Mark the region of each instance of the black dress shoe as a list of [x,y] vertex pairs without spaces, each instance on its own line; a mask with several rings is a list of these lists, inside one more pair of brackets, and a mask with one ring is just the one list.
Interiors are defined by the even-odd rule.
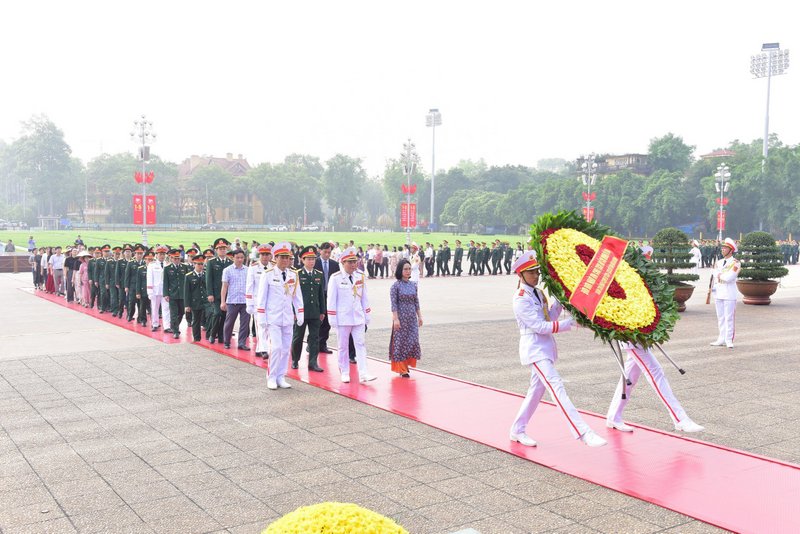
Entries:
[[333,351],[329,348],[328,347],[324,347],[320,349],[320,353],[321,352],[329,354],[332,354]]
[[320,367],[317,365],[313,366],[309,366],[309,371],[320,372],[324,372],[324,369]]
[[175,332],[174,331],[173,336],[175,339],[179,339],[180,337],[180,332]]
[[352,364],[356,364],[357,362],[355,358],[350,358],[349,361]]
[[200,342],[201,342],[201,338],[194,338],[193,340],[195,343]]
[[209,344],[215,344],[216,340],[214,339],[209,339],[207,340]]
[[293,370],[294,369],[298,369],[299,367],[299,366],[298,362],[292,362],[291,366]]
[[156,332],[154,331],[158,331],[159,327],[152,327],[151,331]]
[[170,328],[166,328],[165,330],[164,328],[164,333],[173,333],[173,330]]
[[250,348],[247,346],[238,346],[238,349],[244,351],[250,351]]
[[225,349],[230,349],[230,345],[229,343],[225,343],[224,346]]

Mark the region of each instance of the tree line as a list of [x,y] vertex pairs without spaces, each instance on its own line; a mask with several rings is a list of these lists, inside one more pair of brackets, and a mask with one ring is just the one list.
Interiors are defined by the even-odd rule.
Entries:
[[[247,203],[235,201],[251,193],[261,201],[265,223],[294,225],[303,220],[327,223],[340,229],[356,225],[400,229],[399,207],[407,199],[401,188],[407,181],[417,186],[411,202],[417,202],[418,225],[426,229],[430,223],[430,192],[432,182],[412,144],[386,163],[382,176],[369,176],[359,158],[338,154],[325,161],[313,155],[291,154],[278,163],[259,163],[242,176],[234,176],[217,166],[202,167],[185,180],[178,180],[178,164],[152,156],[146,168],[155,172],[156,180],[148,186],[148,194],[158,194],[159,223],[205,223],[207,213],[214,215],[217,208],[232,207],[231,218],[246,221],[252,218]],[[647,174],[625,168],[598,175],[593,190],[596,219],[625,235],[648,236],[665,227],[678,226],[709,235],[716,234],[716,193],[714,174],[719,163],[727,163],[731,172],[726,232],[733,234],[761,229],[777,236],[800,232],[800,146],[787,146],[772,134],[768,159],[762,160],[760,139],[747,143],[735,139],[725,147],[734,154],[723,158],[695,158],[694,147],[686,144],[681,137],[670,133],[649,142]],[[21,136],[12,142],[0,141],[0,218],[37,224],[38,215],[69,216],[81,223],[87,194],[102,198],[111,223],[129,223],[132,219],[132,195],[142,191],[132,178],[142,165],[132,153],[102,154],[85,163],[74,157],[62,131],[45,116],[36,116],[22,124]],[[463,160],[453,167],[435,174],[436,224],[440,230],[450,223],[462,231],[525,232],[529,224],[541,213],[582,208],[584,187],[575,162],[553,158],[539,161],[536,168],[519,165],[488,166],[483,160]],[[97,198],[89,198],[89,205],[96,205]]]

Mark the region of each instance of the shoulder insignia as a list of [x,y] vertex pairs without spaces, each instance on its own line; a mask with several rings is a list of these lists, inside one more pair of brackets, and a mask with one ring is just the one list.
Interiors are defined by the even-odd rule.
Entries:
[[525,294],[525,293],[524,289],[520,289],[518,296],[524,296]]

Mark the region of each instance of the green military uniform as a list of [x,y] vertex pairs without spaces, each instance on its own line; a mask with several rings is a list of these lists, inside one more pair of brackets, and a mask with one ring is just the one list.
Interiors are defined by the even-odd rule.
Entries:
[[[98,258],[92,257],[88,262],[88,278],[90,286],[90,297],[89,308],[93,308],[98,297],[99,289],[96,283],[96,267]],[[99,308],[99,302],[98,305]]]
[[[179,329],[184,313],[184,289],[186,277],[189,271],[189,266],[183,263],[172,263],[164,268],[163,283],[163,295],[169,299],[170,321],[170,328],[173,332],[174,337],[179,337]],[[176,251],[171,251],[171,255]]]
[[[127,266],[130,261],[123,256],[121,259],[117,260],[114,278],[114,287],[116,288],[118,301],[117,313],[117,317],[122,318],[123,314],[128,306],[127,296],[125,290],[125,277]],[[126,250],[130,250],[127,247]]]
[[[184,285],[183,302],[186,308],[190,308],[192,317],[191,325],[193,338],[195,342],[201,341],[201,330],[204,320],[204,315],[208,305],[207,298],[205,275],[201,270],[200,274],[193,270],[184,276]],[[169,303],[172,304],[172,298]]]
[[[136,269],[135,284],[135,289],[138,301],[139,301],[139,312],[137,316],[137,322],[143,326],[147,326],[147,314],[150,309],[150,301],[147,292],[147,261],[145,261]],[[151,252],[149,257],[153,258]]]
[[[134,316],[134,312],[138,304],[138,300],[136,296],[136,280],[139,267],[145,264],[143,260],[138,260],[134,258],[127,263],[122,283],[124,290],[127,290],[127,318],[128,322],[132,321]],[[138,309],[140,316],[143,312],[141,308]]]
[[[108,259],[104,255],[96,259],[95,266],[95,283],[98,288],[98,308],[101,314],[108,311],[109,302],[107,289],[105,287],[106,274],[105,269]],[[107,249],[108,245],[103,245],[103,255]]]
[[492,263],[492,274],[494,275],[498,274],[501,270],[501,263],[503,256],[503,248],[499,244],[495,244],[493,248],[491,253]]
[[[224,342],[223,333],[223,327],[226,316],[226,312],[220,309],[221,299],[222,277],[222,271],[227,267],[233,263],[230,259],[216,257],[206,262],[205,272],[206,288],[207,296],[214,298],[213,302],[208,303],[207,310],[210,318],[207,324],[207,339],[212,343],[217,341]],[[224,238],[219,238],[214,243],[215,250],[219,248],[227,248],[231,243]]]
[[107,296],[108,298],[106,311],[110,311],[115,317],[118,311],[119,302],[118,295],[115,284],[116,278],[117,259],[113,256],[106,261],[105,268],[104,279],[107,286]]
[[[307,340],[309,357],[308,368],[314,370],[318,369],[319,337],[321,322],[320,316],[326,313],[325,294],[323,290],[323,273],[313,268],[309,273],[304,266],[296,271],[302,293],[304,321],[302,326],[294,325],[292,343],[292,356],[293,368],[296,368],[300,358],[303,338],[308,327],[308,336]],[[316,249],[312,247],[305,247],[300,256],[311,254],[316,255]]]
[[454,252],[453,275],[457,276],[461,276],[462,270],[461,264],[463,257],[463,249],[460,242],[456,242],[456,246]]

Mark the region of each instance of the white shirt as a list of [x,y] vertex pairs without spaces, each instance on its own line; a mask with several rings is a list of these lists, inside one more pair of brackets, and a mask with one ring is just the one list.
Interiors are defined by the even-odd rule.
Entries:
[[265,266],[260,262],[248,267],[245,292],[245,299],[248,312],[252,314],[255,309],[255,299],[261,274],[266,270]]
[[553,362],[557,361],[557,351],[554,334],[569,331],[574,324],[574,320],[570,318],[558,321],[558,317],[563,309],[560,303],[556,300],[549,308],[547,317],[545,313],[545,307],[546,299],[542,291],[521,283],[513,298],[513,308],[516,320],[520,329],[519,356],[522,364],[527,365],[547,359]]
[[715,299],[722,300],[736,300],[738,293],[736,282],[740,269],[740,261],[732,257],[724,259],[719,259],[715,262],[712,275],[712,289]]
[[163,284],[164,268],[159,260],[152,260],[147,267],[147,291],[148,297],[159,296],[163,295]]
[[[296,273],[290,269],[282,271],[274,267],[266,270],[261,274],[256,295],[256,312],[265,314],[267,324],[278,326],[294,326],[296,311],[297,324],[302,325],[304,321],[304,312],[302,295],[297,278]],[[283,276],[284,272],[286,276],[285,281]]]
[[350,276],[343,270],[332,275],[328,283],[327,302],[327,312],[329,321],[332,327],[341,326],[369,325],[370,315],[371,310],[368,299],[366,285],[366,278],[363,272],[356,270]]

